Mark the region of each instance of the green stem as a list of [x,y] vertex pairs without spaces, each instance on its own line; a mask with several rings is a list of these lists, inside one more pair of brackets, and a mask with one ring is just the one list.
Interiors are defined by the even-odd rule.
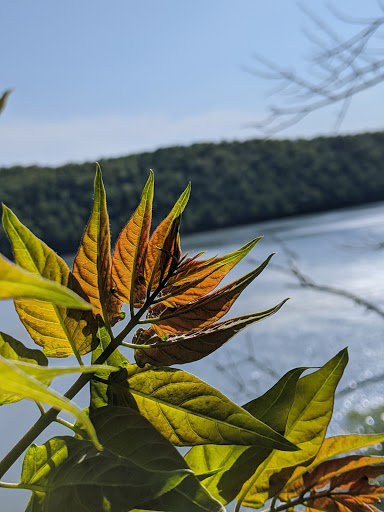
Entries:
[[73,424],[68,421],[65,420],[60,418],[56,418],[55,421],[55,422],[64,426],[68,428],[74,432],[75,434],[79,434],[82,438],[84,434],[84,431],[77,427]]
[[3,488],[18,489],[22,489],[29,490],[37,492],[46,492],[47,489],[37,485],[21,483],[12,483],[4,482],[0,481],[0,487]]

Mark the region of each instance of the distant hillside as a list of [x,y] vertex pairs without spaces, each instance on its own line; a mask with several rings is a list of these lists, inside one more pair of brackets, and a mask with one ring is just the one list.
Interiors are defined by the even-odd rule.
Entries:
[[[285,216],[331,209],[375,201],[384,200],[384,132],[352,136],[324,137],[308,140],[285,141],[259,140],[214,144],[196,144],[189,147],[172,147],[151,152],[100,161],[106,188],[113,237],[116,237],[136,207],[150,167],[155,170],[155,193],[154,222],[158,223],[167,213],[188,182],[192,181],[192,195],[182,221],[182,232],[208,230]],[[59,253],[72,253],[76,251],[91,209],[95,163],[71,164],[56,168],[31,166],[0,169],[0,200],[7,204],[31,230]],[[3,232],[0,234],[0,251],[9,255],[9,245]]]

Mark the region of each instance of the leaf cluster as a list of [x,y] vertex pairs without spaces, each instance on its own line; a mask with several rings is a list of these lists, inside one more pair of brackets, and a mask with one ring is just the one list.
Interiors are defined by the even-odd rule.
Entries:
[[[121,231],[112,254],[105,192],[100,169],[97,165],[93,208],[72,268],[22,224],[11,210],[3,205],[3,224],[12,246],[15,263],[0,258],[1,298],[13,298],[21,321],[39,349],[31,349],[4,333],[0,333],[0,404],[5,405],[25,398],[36,401],[42,416],[0,463],[1,476],[26,449],[20,483],[14,484],[0,482],[0,486],[32,490],[27,512],[44,512],[67,510],[124,512],[128,510],[174,512],[223,511],[226,504],[236,499],[238,505],[259,508],[271,499],[270,510],[294,510],[302,504],[309,510],[373,511],[383,489],[371,480],[384,473],[382,457],[353,456],[334,457],[384,440],[384,434],[325,438],[332,412],[335,390],[348,360],[346,348],[319,369],[295,368],[282,377],[269,391],[241,407],[197,377],[170,365],[192,362],[213,353],[242,329],[277,312],[285,301],[263,311],[229,319],[223,319],[243,290],[267,267],[272,255],[248,274],[225,286],[219,285],[233,267],[261,240],[257,238],[228,255],[204,259],[202,254],[182,255],[179,232],[181,217],[191,192],[188,185],[164,220],[151,232],[154,177],[151,171],[136,210]],[[53,420],[69,428],[72,435],[52,438],[39,447],[32,443]],[[50,384],[55,377],[80,371],[80,377],[63,396],[52,390]],[[82,412],[72,399],[90,381],[90,401],[88,410]],[[78,367],[48,367],[48,357],[60,358],[75,355]],[[76,416],[75,425],[60,417],[60,410]],[[134,348],[135,364],[127,360],[126,348]],[[84,365],[81,357],[91,351],[92,365]],[[183,458],[174,446],[192,447]],[[126,303],[127,315],[121,310]]]

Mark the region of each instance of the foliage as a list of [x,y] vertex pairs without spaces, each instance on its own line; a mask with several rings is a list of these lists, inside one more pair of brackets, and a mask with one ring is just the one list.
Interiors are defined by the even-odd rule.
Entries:
[[[0,482],[1,487],[28,489],[33,492],[26,511],[32,512],[73,510],[99,512],[107,511],[218,512],[236,498],[238,511],[242,506],[260,508],[271,499],[270,511],[293,510],[304,504],[308,512],[316,510],[348,512],[373,511],[384,490],[373,480],[384,473],[383,457],[344,454],[383,441],[384,434],[325,437],[332,413],[335,390],[349,358],[345,348],[319,369],[303,367],[291,370],[263,395],[240,407],[197,377],[169,365],[193,362],[214,352],[246,326],[275,314],[286,301],[260,312],[222,320],[242,291],[267,267],[272,255],[242,278],[216,289],[232,268],[256,246],[259,237],[226,256],[201,259],[203,252],[193,256],[181,253],[179,230],[181,217],[191,192],[188,185],[170,212],[150,236],[154,179],[151,171],[138,206],[118,238],[112,256],[106,197],[100,169],[97,165],[93,208],[71,271],[63,260],[23,225],[9,208],[3,206],[3,224],[12,246],[16,264],[0,259],[2,298],[13,298],[21,321],[40,350],[31,349],[4,333],[0,333],[0,402],[3,406],[25,398],[36,401],[42,416],[0,463],[1,477],[25,450],[20,484]],[[54,420],[70,428],[72,436],[53,437],[39,447],[32,443]],[[79,377],[63,397],[49,388],[53,377],[80,371]],[[71,399],[90,382],[90,406],[82,412]],[[49,367],[47,358],[62,358],[74,354],[80,366],[67,368]],[[61,410],[76,415],[75,425],[59,417]],[[125,354],[126,347],[134,349],[135,364],[130,362]],[[81,356],[91,352],[92,364],[85,367]],[[184,458],[174,446],[191,446]],[[127,321],[121,306],[125,303],[129,311]],[[116,336],[115,332],[123,321],[124,325]],[[52,406],[46,411],[41,404]]]
[[[150,167],[156,170],[156,204],[153,221],[157,226],[170,210],[170,202],[187,181],[193,182],[193,191],[188,208],[183,216],[183,233],[194,232],[252,223],[268,219],[345,207],[358,204],[384,200],[384,174],[381,169],[384,158],[384,132],[324,138],[309,140],[253,140],[242,142],[225,142],[218,144],[195,144],[189,147],[175,147],[101,161],[103,176],[107,190],[112,239],[116,240],[117,236],[131,214],[131,205],[135,205]],[[90,163],[70,164],[55,168],[33,166],[5,168],[0,169],[0,201],[10,205],[22,222],[60,254],[75,254],[89,215],[89,190],[92,185],[94,165]],[[7,256],[11,256],[6,238],[0,235],[0,251]]]

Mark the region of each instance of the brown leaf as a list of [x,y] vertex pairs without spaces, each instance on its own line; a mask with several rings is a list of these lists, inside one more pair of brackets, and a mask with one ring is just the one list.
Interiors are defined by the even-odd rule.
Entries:
[[169,235],[171,231],[175,229],[176,223],[181,219],[179,219],[187,203],[190,192],[190,186],[188,186],[178,200],[168,216],[161,222],[152,235],[148,243],[145,257],[144,274],[147,287],[150,291],[154,291],[158,287],[161,273],[164,272],[164,252],[162,251],[165,247],[166,241],[168,244],[170,240]]
[[[179,334],[194,331],[210,325],[225,315],[243,290],[264,270],[273,255],[270,255],[259,267],[232,283],[209,295],[203,297],[191,303],[171,308],[167,308],[161,311],[160,304],[149,310],[148,319],[159,336],[166,334]],[[160,313],[160,316],[155,317],[154,315]]]
[[[209,293],[217,287],[223,279],[236,264],[244,258],[262,237],[258,237],[237,250],[221,257],[217,257],[207,260],[186,260],[180,267],[174,277],[170,279],[169,283],[172,287],[172,299],[167,299],[166,304],[169,306],[176,304],[183,304],[191,302]],[[189,287],[187,283],[192,283]]]
[[83,236],[79,249],[74,261],[73,268],[73,273],[83,291],[89,299],[93,307],[93,311],[94,315],[99,315],[106,321],[108,320],[112,326],[119,320],[119,315],[121,308],[121,301],[111,293],[112,286],[111,267],[109,221],[106,204],[105,191],[102,180],[100,167],[97,165],[95,180],[95,194],[93,207],[91,215]]
[[170,335],[166,341],[157,336],[155,331],[152,327],[135,336],[132,342],[136,344],[149,344],[156,348],[135,350],[135,359],[137,364],[142,367],[147,363],[157,366],[169,366],[173,364],[181,364],[196,361],[208,355],[219,348],[228,341],[240,331],[249,325],[269,317],[280,309],[286,301],[284,301],[273,308],[262,312],[243,316],[218,323],[189,333],[178,335]]
[[146,290],[142,274],[142,270],[145,251],[148,243],[150,230],[152,210],[153,190],[154,179],[152,170],[143,191],[140,202],[135,212],[120,234],[116,243],[112,261],[112,276],[116,290],[119,296],[124,302],[134,304],[140,306],[145,298]]

